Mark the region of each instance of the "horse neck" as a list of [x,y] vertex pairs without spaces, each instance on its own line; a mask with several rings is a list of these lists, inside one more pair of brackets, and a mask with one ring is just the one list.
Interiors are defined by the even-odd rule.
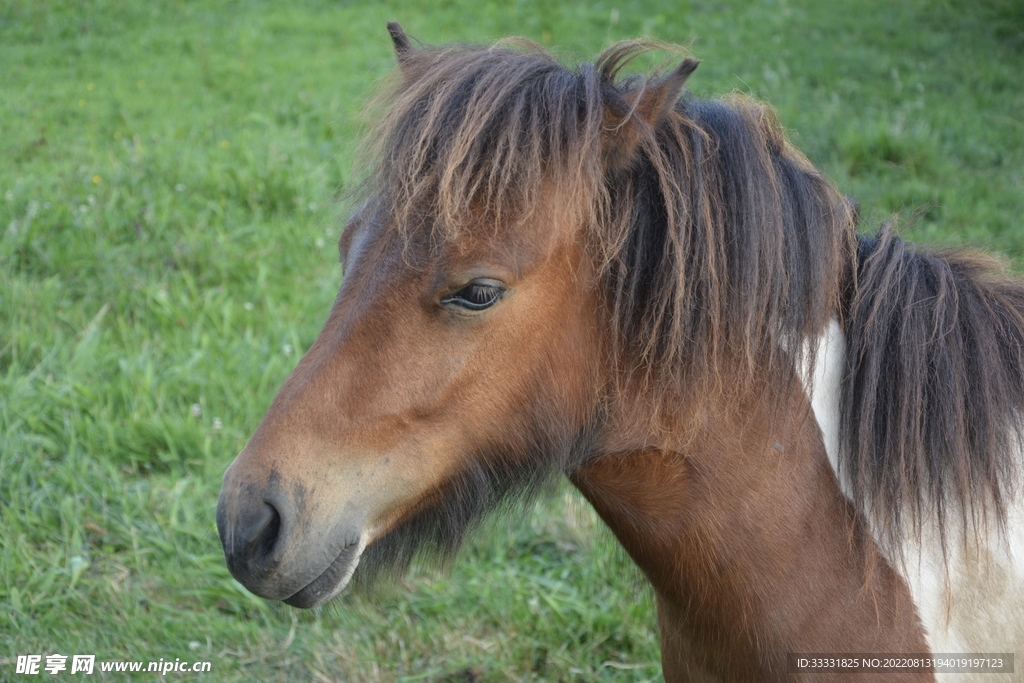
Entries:
[[[665,680],[772,680],[786,677],[786,653],[888,652],[921,653],[928,651],[908,588],[880,555],[863,522],[839,490],[805,394],[795,379],[781,401],[752,396],[733,407],[712,406],[685,437],[653,447],[637,433],[630,447],[629,429],[616,430],[603,454],[570,475],[651,582],[657,597]],[[906,680],[927,680],[931,676],[917,675]]]

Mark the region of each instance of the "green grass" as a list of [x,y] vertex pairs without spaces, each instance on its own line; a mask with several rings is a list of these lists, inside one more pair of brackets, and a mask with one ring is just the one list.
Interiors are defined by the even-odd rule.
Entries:
[[737,89],[772,102],[796,144],[860,202],[868,226],[896,212],[917,216],[905,231],[914,239],[943,244],[971,242],[1012,257],[1024,250],[1024,18],[1013,0],[818,3],[807,0],[555,3],[536,0],[496,3],[454,0],[435,3],[229,2],[7,0],[0,4],[0,566],[0,680],[12,678],[17,653],[93,653],[101,660],[191,658],[214,662],[204,680],[467,680],[471,670],[483,681],[660,680],[652,598],[592,512],[566,489],[479,536],[447,573],[421,569],[400,586],[373,596],[347,595],[321,611],[300,613],[253,597],[231,579],[223,564],[213,518],[220,476],[321,324],[339,285],[336,241],[345,209],[334,201],[345,188],[366,99],[393,62],[383,24],[398,18],[411,34],[433,42],[525,35],[570,58],[591,56],[611,40],[645,34],[688,45],[704,62],[690,83],[699,94],[716,95]]

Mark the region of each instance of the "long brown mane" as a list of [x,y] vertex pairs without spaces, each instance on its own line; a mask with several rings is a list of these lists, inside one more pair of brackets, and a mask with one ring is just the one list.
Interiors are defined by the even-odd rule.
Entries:
[[[855,210],[787,140],[771,109],[742,96],[710,102],[685,96],[654,129],[641,130],[635,153],[627,160],[609,158],[602,143],[619,133],[608,125],[607,110],[629,113],[638,95],[652,80],[619,76],[624,66],[648,46],[632,41],[611,46],[595,62],[568,69],[535,45],[451,46],[411,50],[402,58],[400,83],[383,98],[388,114],[370,135],[372,171],[363,187],[371,203],[403,237],[425,236],[438,245],[480,228],[466,219],[486,215],[491,230],[510,230],[527,217],[546,187],[556,187],[567,202],[597,266],[608,305],[608,326],[619,373],[648,393],[651,404],[668,411],[683,401],[760,391],[783,395],[802,342],[819,334],[830,316],[841,318],[851,339],[843,421],[843,467],[853,483],[856,502],[897,539],[907,506],[915,519],[930,505],[969,511],[973,500],[988,499],[1001,517],[1012,478],[1012,436],[1000,436],[1024,408],[1022,288],[1013,283],[986,284],[985,268],[962,259],[893,255],[893,239],[857,246]],[[907,358],[915,341],[950,339],[928,358]],[[907,276],[927,285],[896,296],[882,291]],[[918,310],[938,302],[938,314],[900,318],[901,305]]]
[[456,240],[482,206],[495,228],[507,230],[529,215],[545,184],[554,184],[571,202],[610,294],[611,324],[630,365],[649,369],[648,387],[669,400],[678,400],[683,386],[693,395],[748,390],[780,356],[819,331],[830,313],[835,312],[855,247],[853,214],[845,200],[786,139],[771,109],[740,96],[725,102],[684,98],[660,125],[640,140],[636,155],[621,168],[611,167],[601,143],[610,134],[605,116],[608,106],[628,110],[634,97],[651,81],[635,77],[615,81],[625,64],[652,46],[634,41],[613,45],[593,63],[568,70],[534,45],[525,51],[503,47],[450,46],[412,51],[402,64],[403,81],[386,101],[390,112],[372,136],[378,165],[367,186],[398,229],[408,230],[429,215],[434,240]]
[[857,289],[850,303],[845,381],[842,390],[841,457],[854,497],[897,550],[907,520],[917,534],[926,518],[936,519],[945,552],[949,516],[961,524],[960,536],[968,540],[992,525],[1004,529],[1007,508],[1020,486],[1020,454],[1024,436],[1024,286],[1002,274],[1001,265],[990,257],[965,251],[929,253],[912,248],[885,226],[876,237],[859,239]]

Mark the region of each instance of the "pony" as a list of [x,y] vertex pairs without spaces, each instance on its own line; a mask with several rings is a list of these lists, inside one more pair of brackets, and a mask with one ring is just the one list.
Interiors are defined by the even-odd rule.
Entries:
[[[228,569],[250,592],[308,609],[334,598],[354,577],[402,572],[421,551],[450,556],[480,516],[563,475],[586,497],[654,587],[665,681],[749,681],[850,679],[844,669],[800,669],[795,654],[850,653],[925,657],[932,653],[1003,653],[1024,652],[1024,511],[1020,497],[1024,392],[1024,286],[983,255],[914,249],[885,225],[874,238],[857,235],[857,207],[790,144],[771,109],[742,96],[707,102],[684,92],[698,62],[688,57],[665,74],[623,76],[623,67],[653,46],[636,40],[614,44],[593,62],[567,68],[533,44],[420,46],[389,23],[399,68],[369,143],[358,206],[338,241],[345,278],[321,332],[284,384],[248,443],[226,471],[216,512]],[[886,680],[921,681],[944,677],[941,663],[889,669]]]

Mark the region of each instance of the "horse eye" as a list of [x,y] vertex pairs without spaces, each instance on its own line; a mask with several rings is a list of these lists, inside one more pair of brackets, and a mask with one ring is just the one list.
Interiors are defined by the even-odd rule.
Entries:
[[454,306],[473,311],[483,310],[495,304],[501,297],[504,291],[504,287],[496,282],[488,280],[478,280],[472,282],[450,295],[442,299],[441,303],[446,306]]

